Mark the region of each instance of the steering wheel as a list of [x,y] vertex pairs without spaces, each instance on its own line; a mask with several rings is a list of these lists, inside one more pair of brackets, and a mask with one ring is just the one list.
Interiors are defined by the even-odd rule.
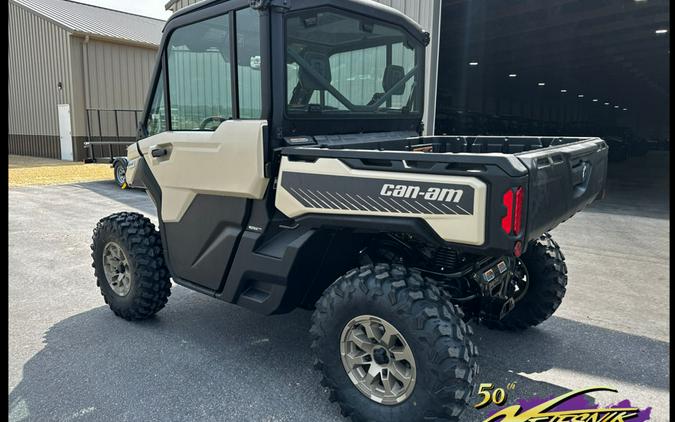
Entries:
[[218,124],[223,123],[221,122],[225,121],[229,119],[222,116],[211,116],[202,120],[199,127],[200,130],[205,130],[206,126],[210,123],[214,122],[218,122]]

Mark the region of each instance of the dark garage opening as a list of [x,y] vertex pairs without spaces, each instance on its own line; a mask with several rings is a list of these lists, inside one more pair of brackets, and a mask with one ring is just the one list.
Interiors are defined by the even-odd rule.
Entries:
[[623,198],[637,206],[636,199],[624,193],[633,186],[643,198],[647,194],[667,213],[669,128],[669,4],[667,0],[539,0],[501,1],[443,0],[439,58],[436,134],[499,135],[600,136],[610,145],[609,198]]
[[594,135],[643,139],[650,141],[667,140],[669,127],[669,7],[666,0],[617,0],[485,1],[445,0],[442,7],[436,128],[438,134],[460,131],[467,134]]

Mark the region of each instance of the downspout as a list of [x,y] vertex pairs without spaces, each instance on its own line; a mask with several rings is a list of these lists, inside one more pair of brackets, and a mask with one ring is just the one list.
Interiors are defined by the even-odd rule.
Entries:
[[91,141],[91,131],[89,119],[89,113],[88,111],[90,103],[89,92],[89,83],[88,60],[88,51],[89,35],[86,35],[83,42],[82,46],[83,68],[84,90],[84,102],[85,116],[86,118],[85,123],[86,127],[87,141]]
[[83,75],[84,79],[85,101],[85,110],[89,108],[90,101],[89,96],[89,84],[88,61],[88,51],[89,35],[86,35],[84,39],[83,46],[82,45],[83,50],[82,55],[83,53]]

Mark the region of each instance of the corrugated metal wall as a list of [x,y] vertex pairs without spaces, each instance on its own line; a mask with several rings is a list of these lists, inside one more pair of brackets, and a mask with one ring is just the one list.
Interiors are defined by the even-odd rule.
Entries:
[[172,4],[169,8],[169,10],[176,11],[183,8],[196,3],[200,0],[179,0]]
[[402,12],[420,24],[424,28],[429,31],[432,26],[434,17],[433,12],[434,0],[374,0],[380,3],[389,6]]
[[[57,104],[71,102],[72,96],[69,33],[64,29],[30,12],[26,9],[9,1],[8,80],[9,101],[8,106],[9,144],[9,153],[44,156],[58,158],[60,154]],[[62,82],[62,90],[58,88],[58,82]]]
[[120,44],[91,40],[85,46],[84,59],[86,63],[85,67],[88,71],[86,76],[89,82],[88,107],[93,108],[141,108],[144,104],[152,71],[154,67],[157,50]]
[[[87,42],[81,39],[73,38],[73,48],[78,48],[82,50],[80,63],[73,62],[73,66],[81,66],[84,77],[81,81],[74,83],[81,83],[80,89],[84,92],[85,103],[83,108],[76,111],[81,114],[76,118],[85,117],[84,108],[107,110],[139,110],[143,108],[156,58],[157,49],[147,48],[124,44],[120,44],[91,39]],[[120,136],[133,137],[136,133],[136,120],[133,112],[119,112],[118,117]],[[111,136],[115,135],[115,117],[113,112],[101,112],[101,127],[103,134]],[[97,116],[95,112],[92,116],[92,134],[98,134],[98,127]],[[85,127],[78,121],[75,125],[79,135],[85,136],[86,132],[79,132]]]
[[[155,60],[157,49],[91,39],[87,41],[37,14],[9,1],[9,50],[8,54],[9,78],[9,153],[60,158],[59,133],[57,104],[70,104],[75,156],[76,160],[82,159],[83,148],[82,144],[87,134],[86,119],[86,108],[139,110],[143,108]],[[122,112],[117,115],[120,137],[134,137],[136,133],[137,116],[130,112]],[[114,112],[101,112],[101,132],[108,137],[116,135]],[[91,122],[93,135],[98,135],[98,115],[93,113]],[[63,89],[57,89],[60,81]]]

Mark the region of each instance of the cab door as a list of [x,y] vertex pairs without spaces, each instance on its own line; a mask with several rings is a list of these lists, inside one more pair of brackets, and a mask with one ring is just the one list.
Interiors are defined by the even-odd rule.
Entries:
[[264,152],[267,121],[262,119],[260,71],[255,65],[260,63],[259,13],[249,8],[226,12],[172,29],[163,43],[162,67],[146,124],[149,136],[138,143],[149,169],[161,191],[161,204],[157,204],[166,256],[173,277],[217,292],[226,276],[230,258],[244,229],[251,201],[263,199],[269,181],[264,174]]

